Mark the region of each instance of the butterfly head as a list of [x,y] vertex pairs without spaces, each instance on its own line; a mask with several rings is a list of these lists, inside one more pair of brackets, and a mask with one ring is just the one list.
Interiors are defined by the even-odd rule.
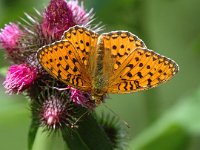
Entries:
[[94,101],[95,105],[98,106],[104,101],[104,99],[105,95],[103,94],[95,94],[91,96],[92,101]]

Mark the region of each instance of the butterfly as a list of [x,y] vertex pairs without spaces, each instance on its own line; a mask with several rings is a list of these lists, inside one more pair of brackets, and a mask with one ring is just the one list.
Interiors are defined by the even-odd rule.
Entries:
[[57,79],[75,88],[85,92],[89,92],[94,103],[98,106],[103,100],[105,95],[111,93],[117,93],[122,94],[127,93],[131,93],[156,87],[172,78],[178,71],[178,66],[176,62],[151,50],[147,49],[143,41],[133,34],[126,31],[113,31],[108,33],[98,34],[91,30],[81,26],[75,25],[77,26],[72,27],[65,31],[60,41],[58,41],[40,48],[37,53],[37,58],[42,67],[51,75]]

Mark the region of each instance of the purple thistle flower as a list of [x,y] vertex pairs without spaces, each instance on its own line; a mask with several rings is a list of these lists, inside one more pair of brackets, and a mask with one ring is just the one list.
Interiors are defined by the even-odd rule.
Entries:
[[97,32],[102,29],[99,25],[93,26],[89,24],[94,20],[93,9],[87,12],[84,8],[82,2],[81,4],[76,0],[51,0],[49,5],[43,13],[38,12],[36,9],[36,15],[29,15],[25,13],[25,19],[22,19],[22,22],[17,24],[11,23],[1,30],[0,35],[0,42],[3,48],[7,49],[9,59],[14,65],[10,66],[5,80],[3,84],[8,94],[17,94],[25,91],[27,96],[31,99],[31,106],[32,116],[37,125],[45,125],[49,129],[56,129],[62,127],[74,127],[78,121],[77,117],[82,115],[83,110],[92,110],[96,108],[94,101],[91,100],[91,96],[89,93],[83,92],[74,88],[70,87],[64,93],[54,89],[53,87],[66,87],[66,84],[56,80],[45,71],[36,59],[37,50],[41,47],[49,44],[60,39],[64,31],[75,25],[81,25],[94,30]]
[[60,118],[63,114],[65,106],[62,106],[60,102],[56,97],[52,96],[48,99],[50,100],[45,101],[43,105],[42,114],[42,118],[41,118],[43,122],[49,126],[53,126],[55,129],[55,125],[60,122]]
[[53,96],[50,96],[43,102],[41,107],[39,109],[40,113],[40,117],[41,125],[47,126],[47,128],[52,129],[58,129],[58,127],[62,127],[67,126],[71,127],[71,125],[75,122],[76,118],[72,116],[76,113],[73,111],[74,112],[70,111],[73,109],[71,104],[65,99],[59,96],[51,95]]
[[68,86],[68,87],[70,90],[71,94],[70,98],[73,103],[77,104],[90,109],[94,109],[95,107],[95,105],[90,98],[90,95],[87,93],[83,93],[83,92],[72,87]]
[[71,27],[75,25],[73,17],[73,14],[71,10],[68,6],[66,1],[64,0],[51,0],[49,5],[46,10],[43,16],[43,18],[41,26],[42,31],[45,37],[49,37],[49,36],[54,38],[58,40],[62,35],[64,31]]
[[69,2],[68,0],[68,4],[67,2],[69,8],[70,8],[73,14],[73,19],[76,25],[88,25],[86,24],[90,21],[89,20],[93,18],[92,11],[94,10],[92,9],[87,13],[84,8],[83,3],[81,3],[80,7],[78,4],[78,0],[70,0]]
[[23,35],[23,33],[18,26],[19,25],[17,25],[13,23],[8,24],[10,25],[6,25],[4,29],[1,29],[0,38],[0,43],[2,43],[3,48],[7,49],[7,50],[9,53],[16,48],[21,36]]
[[6,78],[3,84],[5,88],[7,93],[11,94],[13,93],[17,93],[17,94],[23,91],[29,87],[33,82],[36,79],[37,75],[37,69],[35,67],[31,67],[26,64],[22,64],[18,65],[14,65],[10,66],[10,67],[7,74]]

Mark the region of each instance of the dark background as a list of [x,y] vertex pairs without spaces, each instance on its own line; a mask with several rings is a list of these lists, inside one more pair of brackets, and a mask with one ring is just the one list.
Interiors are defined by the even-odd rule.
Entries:
[[[175,60],[179,64],[180,70],[174,79],[157,88],[132,94],[120,95],[110,95],[110,98],[106,101],[106,105],[119,115],[122,119],[128,122],[131,127],[129,130],[130,136],[130,150],[200,150],[200,92],[200,38],[200,0],[123,0],[84,0],[86,8],[94,8],[97,22],[102,21],[106,28],[105,31],[118,30],[127,30],[139,36],[146,44],[148,48]],[[27,144],[27,135],[30,122],[30,114],[27,99],[23,96],[18,95],[10,96],[6,95],[2,84],[0,87],[0,149],[13,150],[26,150]],[[49,0],[0,0],[0,29],[6,24],[20,20],[20,17],[24,17],[24,12],[31,14],[35,11],[31,8],[41,10],[48,4]],[[4,61],[4,54],[2,49],[0,52],[0,67],[7,66],[8,62]],[[103,105],[98,108],[99,112],[103,110],[110,112]],[[0,76],[0,82],[3,82],[5,76]]]

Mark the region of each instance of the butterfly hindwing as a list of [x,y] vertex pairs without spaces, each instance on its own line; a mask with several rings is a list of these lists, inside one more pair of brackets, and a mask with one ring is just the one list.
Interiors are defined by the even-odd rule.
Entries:
[[[175,62],[148,49],[141,48],[137,48],[130,54],[117,70],[115,76],[110,78],[112,82],[110,82],[108,89],[108,93],[127,93],[136,92],[142,90],[144,90],[155,87],[164,82],[170,79],[176,74],[178,70],[178,66]],[[116,80],[112,80],[113,78]]]
[[60,80],[67,84],[77,88],[77,89],[84,90],[89,90],[90,86],[90,81],[89,77],[85,68],[82,68],[83,64],[80,60],[80,58],[76,50],[70,41],[62,40],[49,45],[43,47],[39,49],[37,54],[39,63],[40,63],[47,72],[59,80]]

